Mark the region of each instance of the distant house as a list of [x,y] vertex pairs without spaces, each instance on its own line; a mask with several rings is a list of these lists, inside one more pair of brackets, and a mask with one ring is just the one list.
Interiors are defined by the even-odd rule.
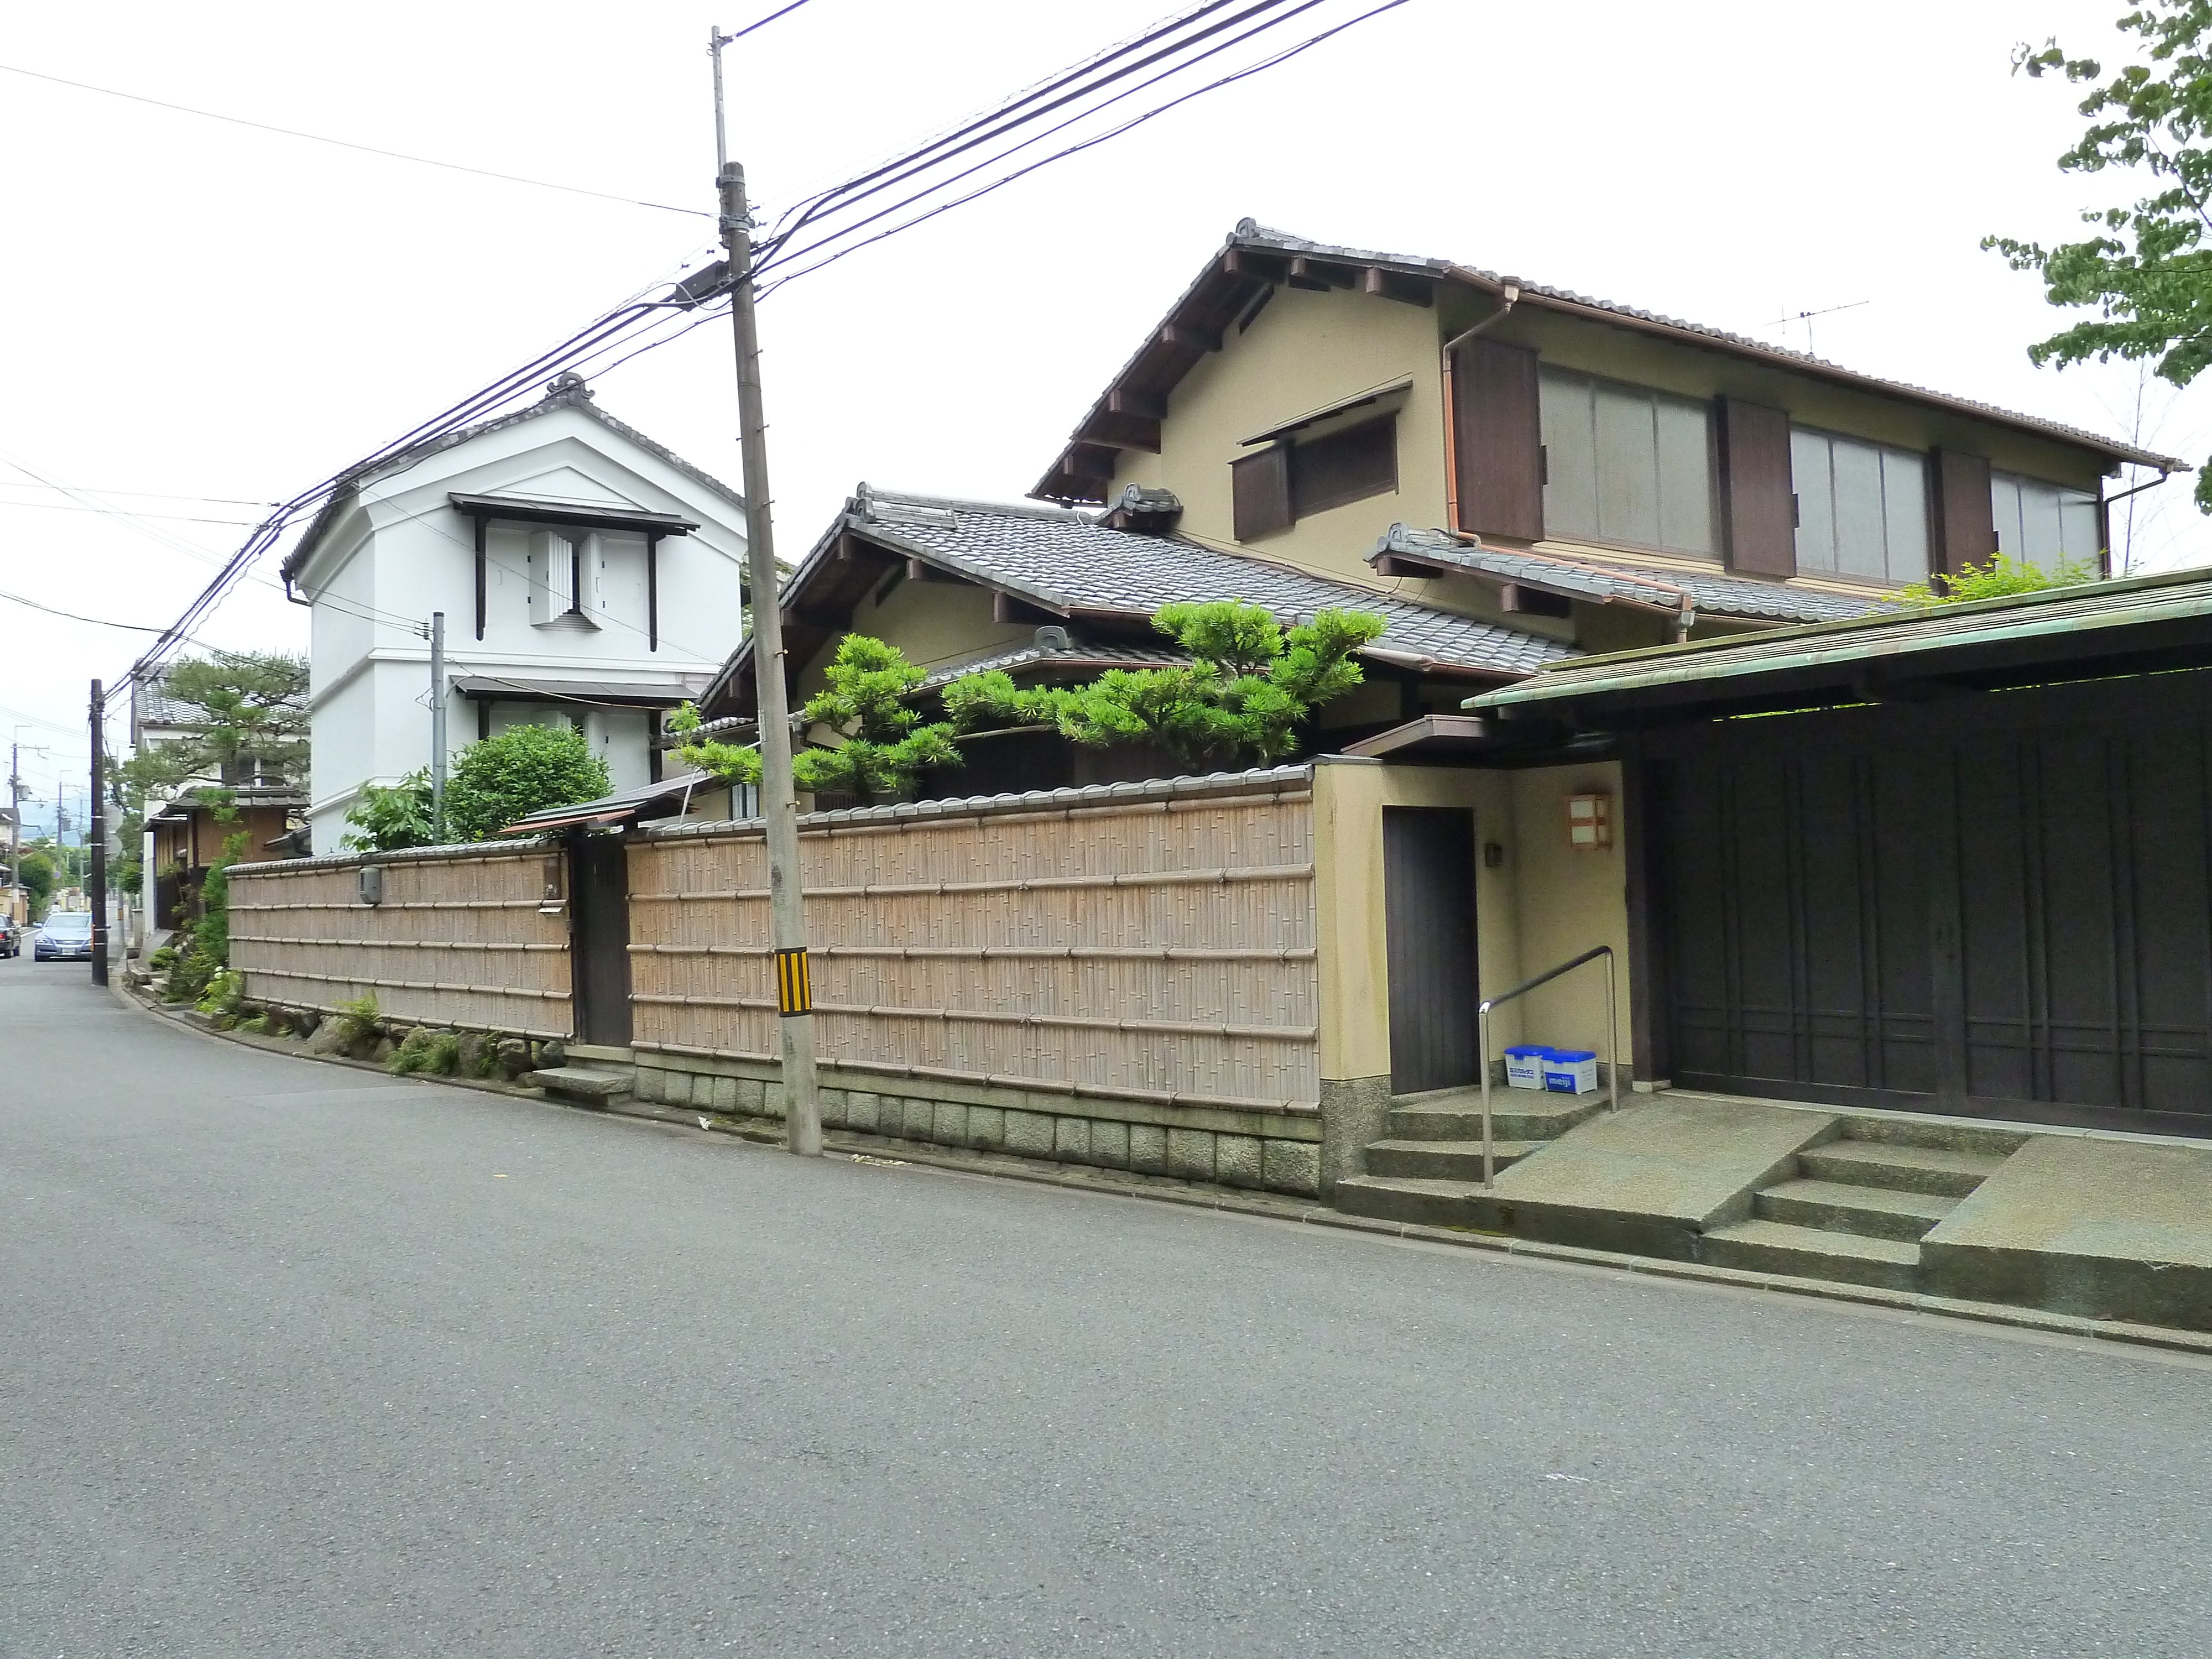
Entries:
[[465,429],[353,477],[326,507],[282,568],[288,590],[313,608],[311,834],[316,853],[337,851],[349,811],[367,785],[392,783],[431,761],[429,617],[446,616],[448,750],[519,724],[574,723],[605,759],[617,789],[641,787],[659,775],[661,716],[704,686],[740,636],[743,618],[744,503],[738,492],[599,409],[581,379],[565,374],[530,409]]
[[[161,931],[191,919],[206,872],[232,836],[243,833],[246,838],[239,861],[261,861],[297,855],[304,832],[307,795],[299,784],[270,767],[264,758],[248,754],[229,766],[210,768],[145,802],[143,854],[149,927]],[[171,696],[164,673],[132,682],[131,738],[133,748],[142,751],[191,740],[204,730],[205,711]]]

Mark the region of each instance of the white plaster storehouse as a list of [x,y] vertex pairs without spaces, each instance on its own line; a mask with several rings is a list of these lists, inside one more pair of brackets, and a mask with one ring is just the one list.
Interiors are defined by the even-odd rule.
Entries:
[[704,687],[741,638],[745,543],[740,495],[598,408],[581,379],[564,374],[533,407],[457,433],[349,480],[283,565],[288,592],[312,607],[310,824],[314,853],[337,851],[347,813],[367,783],[390,784],[431,760],[428,617],[446,614],[448,751],[520,723],[574,722],[607,763],[617,791],[656,781],[661,753],[652,744],[665,712]]

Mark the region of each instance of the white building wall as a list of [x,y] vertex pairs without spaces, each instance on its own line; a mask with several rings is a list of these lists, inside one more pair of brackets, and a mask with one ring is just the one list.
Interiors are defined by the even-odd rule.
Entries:
[[[744,544],[741,507],[578,410],[562,407],[437,454],[365,489],[351,524],[341,520],[295,584],[314,601],[312,822],[316,852],[336,851],[347,812],[365,783],[389,784],[429,761],[428,645],[409,624],[446,612],[448,678],[599,681],[665,688],[673,699],[704,685],[737,645],[742,631]],[[590,541],[579,618],[550,622],[531,605],[531,533],[523,524],[494,523],[488,532],[484,637],[476,638],[473,525],[448,501],[449,492],[677,514],[702,525],[692,535],[662,538],[659,550],[659,649],[648,634],[645,538],[615,532]],[[506,704],[494,708],[495,730],[521,718],[583,719],[586,736],[621,789],[649,781],[648,714],[568,704],[536,716]],[[455,693],[448,700],[448,739],[453,757],[477,735],[477,706]]]

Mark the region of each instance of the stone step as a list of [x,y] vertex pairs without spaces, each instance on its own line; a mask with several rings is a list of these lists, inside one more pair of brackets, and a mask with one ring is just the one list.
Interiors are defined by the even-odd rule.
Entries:
[[1446,1226],[1479,1225],[1480,1215],[1475,1205],[1486,1191],[1478,1181],[1370,1175],[1339,1179],[1333,1199],[1335,1207],[1350,1213],[1410,1224]]
[[1959,1202],[1953,1197],[1802,1177],[1784,1182],[1753,1194],[1754,1217],[1798,1226],[1915,1243]]
[[635,1063],[635,1052],[630,1047],[569,1042],[564,1045],[566,1061],[581,1060],[611,1066],[632,1066]]
[[[1370,1143],[1365,1150],[1366,1173],[1377,1176],[1420,1177],[1480,1182],[1483,1163],[1480,1138],[1469,1140],[1385,1139]],[[1500,1171],[1547,1142],[1493,1138],[1493,1169]]]
[[1808,1149],[1798,1155],[1800,1174],[1820,1181],[1960,1198],[1970,1194],[2004,1161],[2006,1154],[1958,1149],[1845,1139]]
[[1755,1218],[1712,1231],[1705,1235],[1698,1258],[1707,1265],[1910,1291],[1919,1289],[1919,1245]]
[[601,1104],[630,1094],[633,1079],[629,1074],[567,1066],[538,1070],[525,1073],[520,1081],[561,1097]]
[[[1604,1109],[1606,1097],[1602,1093],[1577,1097],[1529,1091],[1493,1090],[1492,1119],[1494,1138],[1536,1140],[1553,1139]],[[1446,1098],[1420,1097],[1416,1104],[1394,1104],[1386,1118],[1391,1139],[1431,1140],[1480,1140],[1483,1130],[1480,1095],[1473,1091],[1453,1091]]]

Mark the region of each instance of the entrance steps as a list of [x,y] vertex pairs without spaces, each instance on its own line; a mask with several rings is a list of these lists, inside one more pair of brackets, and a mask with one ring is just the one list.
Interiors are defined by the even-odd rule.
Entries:
[[1793,1172],[1752,1194],[1751,1217],[1705,1232],[1698,1258],[1711,1265],[1867,1285],[1907,1291],[1922,1289],[1921,1240],[2029,1137],[2026,1133],[1944,1124],[1917,1124],[1890,1119],[1844,1118],[1838,1139],[1798,1152]]
[[527,1073],[523,1080],[545,1090],[547,1093],[570,1103],[604,1108],[630,1097],[635,1088],[635,1068],[633,1051],[628,1047],[572,1043],[566,1045],[562,1065]]
[[[1482,1118],[1480,1088],[1462,1087],[1392,1097],[1385,1136],[1365,1147],[1364,1174],[1338,1181],[1335,1206],[1350,1212],[1411,1223],[1458,1225],[1464,1200],[1482,1191]],[[1492,1091],[1492,1165],[1500,1172],[1604,1109],[1605,1095],[1568,1096],[1498,1087]]]

